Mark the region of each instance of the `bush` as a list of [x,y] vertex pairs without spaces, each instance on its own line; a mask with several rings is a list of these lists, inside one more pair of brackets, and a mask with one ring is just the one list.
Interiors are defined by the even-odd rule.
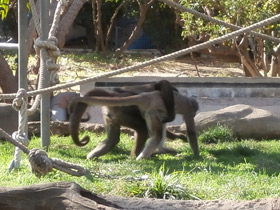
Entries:
[[228,142],[235,141],[236,139],[233,134],[233,131],[228,126],[222,125],[219,125],[212,127],[201,133],[198,139],[200,140],[198,141],[206,144],[224,142]]
[[165,164],[163,164],[160,168],[158,172],[154,172],[151,176],[150,182],[148,184],[148,188],[145,193],[145,197],[159,198],[164,199],[186,199],[190,197],[187,192],[186,188],[180,184],[180,174],[175,172],[168,174],[168,170],[165,169]]

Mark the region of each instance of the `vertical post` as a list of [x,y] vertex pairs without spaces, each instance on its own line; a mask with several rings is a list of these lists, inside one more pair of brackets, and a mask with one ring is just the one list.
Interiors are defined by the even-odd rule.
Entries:
[[[28,60],[27,51],[27,0],[21,0],[19,1],[18,2],[18,41],[19,45],[18,50],[18,87],[27,90],[27,64]],[[25,131],[24,131],[26,135],[28,134],[27,125],[25,125]],[[22,120],[20,114],[19,115],[19,124]]]
[[[50,93],[44,93],[43,95],[42,93],[41,106],[41,141],[42,147],[46,148],[47,149],[50,143]],[[42,35],[41,39],[43,40],[47,40],[48,38],[49,26],[49,7],[50,1],[48,0],[40,0],[40,22],[42,31]],[[46,67],[46,60],[42,58],[46,58],[47,53],[45,49],[43,47],[40,52],[40,65],[42,72],[43,70],[42,87],[44,88],[49,87],[49,83],[50,75]]]

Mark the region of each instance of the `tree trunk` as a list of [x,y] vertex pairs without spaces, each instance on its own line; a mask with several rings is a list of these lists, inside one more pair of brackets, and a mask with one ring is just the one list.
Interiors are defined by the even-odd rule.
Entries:
[[263,70],[263,74],[265,78],[266,77],[268,76],[268,68],[267,63],[268,65],[267,58],[265,47],[264,40],[260,39],[256,37],[255,40],[257,44],[256,43],[257,48],[257,52],[255,56],[256,58],[255,62],[256,66],[258,66],[259,69]]
[[237,42],[236,45],[241,61],[242,66],[243,64],[243,69],[245,73],[246,76],[251,77],[260,77],[262,76],[256,67],[254,63],[251,59],[248,52],[247,47],[248,49],[248,40],[246,36],[244,36],[239,44]]
[[16,93],[18,88],[18,84],[17,79],[13,74],[8,64],[0,52],[0,86],[2,90],[3,93]]
[[273,77],[280,76],[280,44],[278,44],[278,45],[274,51],[274,52],[271,59],[271,69],[272,75]]
[[109,39],[110,39],[114,24],[116,20],[118,14],[120,10],[124,5],[126,2],[127,1],[123,0],[119,6],[118,6],[114,12],[114,13],[111,18],[109,27],[108,28],[106,36],[105,45],[108,50],[109,45],[108,47],[109,43]]
[[95,13],[97,13],[96,6],[96,0],[92,0],[92,15],[94,30],[95,37],[96,43],[95,50],[97,51],[101,50],[99,49],[100,45],[100,40],[99,35],[97,31],[97,27],[96,18],[97,14]]
[[[96,40],[96,50],[98,51],[102,51],[103,56],[105,56],[109,47],[109,41],[113,28],[115,21],[120,10],[123,6],[125,4],[125,0],[123,0],[120,4],[116,9],[113,14],[110,20],[110,25],[106,28],[107,27],[102,27],[102,12],[101,8],[102,4],[102,0],[92,0],[92,8],[93,22]],[[106,29],[107,29],[106,36],[105,38],[104,35],[103,30]]]
[[56,36],[58,40],[58,46],[60,49],[64,46],[65,42],[65,36],[68,34],[71,27],[78,13],[84,4],[88,0],[75,0],[68,9],[65,14],[62,18],[59,24],[57,31]]
[[96,23],[96,32],[99,38],[99,45],[101,46],[99,46],[102,52],[103,56],[107,55],[106,54],[107,49],[105,47],[104,40],[105,40],[104,38],[102,26],[102,10],[101,8],[102,4],[102,0],[96,0],[96,15],[95,19]]
[[138,21],[135,27],[127,41],[121,47],[116,50],[116,56],[121,56],[119,55],[131,45],[136,38],[144,22],[146,17],[147,11],[154,1],[155,0],[151,0],[147,3],[142,4],[141,0],[137,0],[137,2],[139,6],[140,12]]

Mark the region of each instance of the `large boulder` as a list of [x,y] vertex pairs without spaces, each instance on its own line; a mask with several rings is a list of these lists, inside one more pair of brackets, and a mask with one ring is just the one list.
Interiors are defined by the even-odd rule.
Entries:
[[239,138],[269,139],[280,139],[280,117],[275,115],[269,111],[253,107],[254,106],[239,104],[227,107],[226,108],[214,111],[202,112],[198,113],[195,119],[196,124],[198,133],[210,127],[216,126],[217,124],[229,126],[232,129],[235,136]]

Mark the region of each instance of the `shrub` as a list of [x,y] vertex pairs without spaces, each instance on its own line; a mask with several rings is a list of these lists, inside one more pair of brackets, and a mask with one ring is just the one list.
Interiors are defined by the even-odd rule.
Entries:
[[226,142],[235,141],[236,139],[233,134],[233,131],[228,126],[222,125],[219,125],[212,127],[201,133],[198,139],[200,140],[198,141],[204,143],[208,144],[211,143]]
[[187,192],[186,188],[180,184],[180,174],[182,173],[178,173],[174,172],[170,174],[168,174],[168,170],[165,169],[165,164],[163,164],[160,168],[158,172],[157,171],[152,173],[151,178],[148,183],[148,188],[145,193],[144,192],[145,197],[149,197],[165,199],[185,199],[190,197]]

